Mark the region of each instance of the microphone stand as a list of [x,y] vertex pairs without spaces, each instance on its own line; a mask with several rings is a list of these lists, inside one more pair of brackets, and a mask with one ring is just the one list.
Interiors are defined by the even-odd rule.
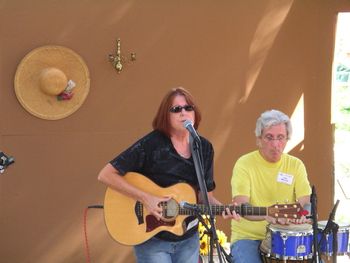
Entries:
[[[200,187],[200,191],[202,195],[202,198],[207,209],[209,216],[210,224],[211,226],[209,231],[208,229],[208,233],[210,237],[209,261],[210,263],[214,262],[213,257],[214,241],[215,243],[220,263],[223,263],[222,253],[222,249],[219,243],[215,226],[214,217],[211,207],[209,203],[209,199],[204,177],[203,160],[201,149],[201,142],[198,137],[193,137],[192,133],[190,133],[190,147],[194,162],[198,182]],[[228,262],[231,262],[231,259],[228,255],[226,258]]]
[[311,216],[312,220],[313,236],[313,248],[314,246],[313,253],[312,262],[317,262],[315,263],[321,262],[320,249],[318,241],[318,232],[317,213],[317,198],[315,186],[312,186],[312,191],[310,199],[311,203]]
[[338,234],[339,225],[334,222],[335,216],[336,211],[339,203],[339,200],[337,200],[330,214],[326,225],[323,231],[322,232],[322,236],[320,242],[319,240],[320,245],[324,238],[332,232],[333,236],[332,245],[332,253],[333,263],[336,263],[337,261],[338,246],[338,242],[337,237],[338,239],[337,232]]
[[[202,233],[209,235],[210,239],[210,242],[212,242],[212,238],[213,238],[211,233],[211,229],[209,228],[207,223],[206,222],[203,218],[202,214],[205,214],[198,208],[192,211],[196,212],[195,213],[200,222],[204,227],[206,229],[206,233]],[[219,243],[219,245],[225,257],[227,262],[232,262],[231,259],[230,255],[226,253],[226,252],[222,247]],[[200,239],[201,241],[201,236]],[[212,249],[211,247],[210,249]],[[200,262],[202,262],[201,260]]]
[[337,263],[338,244],[338,239],[337,241],[338,235],[338,233],[339,225],[334,222],[333,221],[333,226],[332,230],[333,236],[332,246],[333,250],[333,263]]

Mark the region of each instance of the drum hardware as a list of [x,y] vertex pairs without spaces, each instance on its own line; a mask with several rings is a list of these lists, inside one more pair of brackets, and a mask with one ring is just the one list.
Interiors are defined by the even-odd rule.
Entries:
[[313,186],[311,198],[311,216],[307,216],[313,220],[312,225],[308,224],[300,225],[267,225],[266,239],[262,241],[260,247],[260,254],[264,263],[291,262],[291,263],[302,262],[323,262],[323,256],[328,256],[328,261],[332,255],[333,263],[336,263],[338,256],[346,255],[350,257],[350,249],[349,238],[350,224],[338,224],[334,222],[335,214],[339,201],[338,199],[329,216],[328,221],[323,221],[317,222],[317,202],[315,189]]
[[328,258],[334,255],[337,256],[350,255],[349,246],[349,235],[350,225],[346,224],[333,222],[332,230],[326,230],[326,221],[318,221],[319,233],[318,237],[320,249],[321,254],[326,255]]
[[[286,242],[288,238],[286,234],[284,233],[280,235],[282,236],[281,237],[283,241],[283,255],[288,255],[287,254],[287,250],[286,252],[287,249],[286,246]],[[284,261],[286,258],[287,257],[283,256]]]

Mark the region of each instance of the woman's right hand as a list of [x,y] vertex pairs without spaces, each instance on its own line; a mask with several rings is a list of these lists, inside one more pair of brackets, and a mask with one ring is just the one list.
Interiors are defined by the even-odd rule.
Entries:
[[161,202],[165,202],[171,199],[171,197],[159,197],[149,194],[147,194],[143,199],[143,203],[148,212],[153,215],[158,219],[156,220],[161,220],[163,217],[163,213],[162,215],[163,209],[161,205]]

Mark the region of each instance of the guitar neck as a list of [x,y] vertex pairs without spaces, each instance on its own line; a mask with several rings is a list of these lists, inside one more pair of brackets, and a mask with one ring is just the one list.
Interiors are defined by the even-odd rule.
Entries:
[[[244,204],[243,204],[239,206],[227,205],[210,205],[211,210],[214,215],[221,215],[228,207],[231,212],[234,211],[242,216],[266,216],[267,214],[267,208],[265,207],[255,207]],[[209,209],[206,205],[200,204],[195,205],[195,207],[199,210],[197,211],[203,214],[209,214]],[[196,215],[196,211],[193,209],[180,208],[179,213],[179,214],[184,215]]]

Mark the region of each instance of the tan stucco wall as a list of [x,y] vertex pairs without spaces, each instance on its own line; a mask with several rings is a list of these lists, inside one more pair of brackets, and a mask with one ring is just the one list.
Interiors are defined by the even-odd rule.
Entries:
[[[15,156],[16,162],[0,176],[0,248],[1,262],[24,263],[28,262],[45,263],[86,262],[83,228],[83,211],[88,205],[103,204],[105,187],[95,180],[99,169],[115,155],[151,129],[151,122],[162,96],[171,87],[182,86],[190,90],[197,100],[204,117],[198,132],[212,141],[216,152],[215,160],[216,196],[225,203],[230,202],[230,178],[233,165],[238,156],[255,148],[254,131],[255,120],[262,111],[273,108],[292,114],[301,96],[304,96],[305,139],[291,151],[305,162],[311,183],[318,191],[319,217],[325,220],[333,203],[333,169],[332,130],[330,119],[331,73],[336,12],[350,10],[350,1],[287,0],[187,1],[173,0],[75,1],[35,0],[31,1],[9,0],[0,2],[0,113],[0,150]],[[31,115],[18,103],[13,85],[16,68],[24,56],[34,48],[48,44],[61,45],[72,49],[83,57],[90,71],[91,87],[87,100],[77,112],[66,118],[55,121],[42,120]],[[105,228],[102,210],[89,210],[87,223],[91,262],[134,262],[131,248],[119,245],[110,238]],[[106,58],[114,51],[116,37],[122,38],[122,53],[137,52],[137,61],[128,66],[118,75]],[[229,223],[218,219],[218,227],[229,234]]]

